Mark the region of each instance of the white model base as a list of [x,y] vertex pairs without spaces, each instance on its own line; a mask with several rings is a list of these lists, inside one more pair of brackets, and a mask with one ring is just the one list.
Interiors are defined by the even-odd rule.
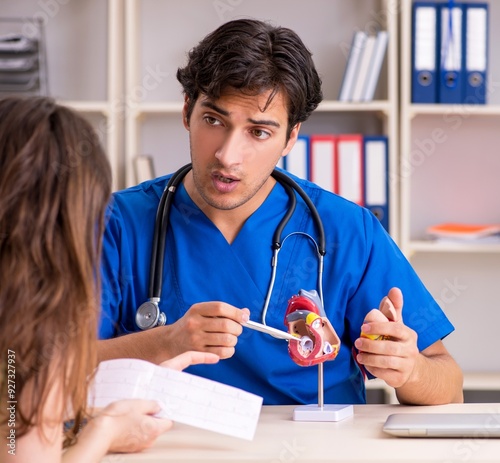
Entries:
[[315,404],[311,405],[305,405],[299,406],[294,409],[293,416],[293,421],[304,421],[327,422],[340,421],[353,415],[353,405],[325,405],[321,407]]

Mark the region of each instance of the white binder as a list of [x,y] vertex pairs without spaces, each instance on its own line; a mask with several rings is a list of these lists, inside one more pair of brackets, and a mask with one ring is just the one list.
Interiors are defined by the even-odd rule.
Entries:
[[339,100],[344,102],[351,101],[361,56],[367,39],[367,34],[361,30],[355,33],[347,62],[340,93]]

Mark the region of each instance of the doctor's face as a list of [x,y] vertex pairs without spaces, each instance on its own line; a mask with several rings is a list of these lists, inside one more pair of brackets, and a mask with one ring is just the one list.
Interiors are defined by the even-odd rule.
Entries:
[[243,214],[250,215],[261,205],[276,182],[270,176],[280,157],[288,154],[297,138],[300,124],[293,128],[287,141],[288,114],[283,96],[279,92],[265,109],[270,91],[253,97],[237,91],[230,91],[217,100],[212,100],[201,94],[195,104],[189,120],[184,119],[186,128],[190,131],[190,142],[194,191],[188,191],[192,198],[205,212],[228,211],[237,209]]

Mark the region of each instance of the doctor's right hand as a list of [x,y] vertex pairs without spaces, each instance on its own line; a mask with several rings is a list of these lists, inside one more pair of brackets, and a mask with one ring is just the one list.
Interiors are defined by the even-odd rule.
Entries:
[[249,320],[250,311],[246,308],[240,309],[226,303],[218,301],[193,304],[183,317],[173,324],[162,327],[168,333],[164,333],[164,342],[168,342],[167,351],[173,356],[189,351],[211,352],[223,359],[231,357],[234,353],[237,340],[243,329],[242,324]]

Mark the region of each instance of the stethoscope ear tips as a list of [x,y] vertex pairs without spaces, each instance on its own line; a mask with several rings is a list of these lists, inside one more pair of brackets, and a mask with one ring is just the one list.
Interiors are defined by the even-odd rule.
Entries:
[[165,313],[161,313],[158,305],[159,299],[157,298],[152,298],[152,299],[142,304],[138,309],[136,315],[136,323],[138,327],[142,330],[147,330],[153,328],[157,326],[162,326],[166,324],[166,317]]

